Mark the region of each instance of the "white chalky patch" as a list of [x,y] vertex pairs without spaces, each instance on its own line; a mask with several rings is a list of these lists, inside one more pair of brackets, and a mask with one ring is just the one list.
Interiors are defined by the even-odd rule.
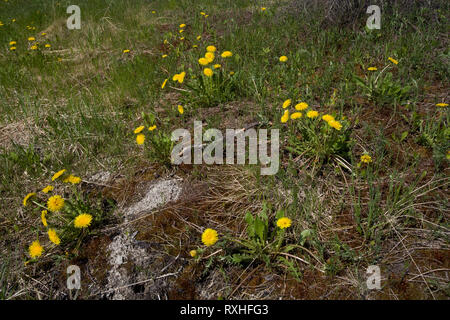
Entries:
[[171,180],[164,180],[157,183],[151,186],[147,192],[144,198],[127,209],[125,212],[126,217],[131,215],[135,215],[141,213],[145,211],[149,211],[167,203],[176,200],[179,196],[182,190],[179,180],[173,179]]
[[111,173],[107,171],[102,171],[92,175],[89,179],[89,181],[96,183],[106,184],[111,178]]
[[[129,297],[133,295],[132,287],[125,287],[129,284],[136,281],[145,280],[139,278],[139,275],[132,279],[126,270],[120,266],[130,261],[133,265],[140,266],[144,266],[147,259],[146,250],[134,244],[133,230],[129,227],[125,227],[119,235],[115,237],[108,247],[109,257],[108,261],[111,267],[108,273],[108,283],[106,289],[110,291],[113,289],[122,288],[114,291],[113,299],[121,300]],[[125,224],[131,216],[133,218],[142,213],[146,213],[163,205],[171,201],[177,200],[182,193],[181,179],[172,179],[170,180],[161,180],[151,185],[145,195],[141,200],[124,210],[125,218]]]

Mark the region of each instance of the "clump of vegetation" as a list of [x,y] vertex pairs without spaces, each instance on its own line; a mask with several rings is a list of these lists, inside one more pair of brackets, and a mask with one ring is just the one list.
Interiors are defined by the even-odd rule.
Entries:
[[[77,251],[82,244],[84,238],[108,219],[108,215],[102,208],[100,203],[91,203],[76,186],[82,182],[81,178],[68,173],[64,168],[54,174],[51,179],[52,183],[37,192],[28,193],[23,200],[23,206],[32,215],[36,215],[40,216],[40,224],[32,228],[36,233],[36,239],[28,246],[28,254],[33,260],[39,258],[44,252],[44,247],[61,246],[63,251],[67,254],[69,249]],[[44,233],[47,235],[48,239],[43,246],[40,239]],[[65,192],[65,196],[58,194],[53,194],[56,190]],[[66,186],[59,184],[69,184],[69,191]]]
[[295,111],[291,113],[288,108],[291,104],[291,99],[287,99],[283,104],[284,113],[281,118],[281,123],[288,123],[288,145],[286,148],[295,156],[301,156],[313,158],[314,163],[317,163],[319,167],[333,156],[338,155],[349,159],[350,143],[350,134],[351,132],[349,123],[345,120],[337,120],[334,115],[328,114],[321,115],[318,111],[309,108],[308,103],[302,102],[295,105]]
[[[366,75],[364,79],[356,75],[353,75],[357,85],[362,88],[367,98],[381,107],[387,104],[394,105],[408,103],[409,94],[412,89],[412,87],[401,83],[393,79],[393,73],[388,71],[392,66],[388,64],[379,73],[377,67],[369,67],[368,69],[369,75]],[[393,65],[398,65],[399,62],[393,58],[389,57],[389,59]]]

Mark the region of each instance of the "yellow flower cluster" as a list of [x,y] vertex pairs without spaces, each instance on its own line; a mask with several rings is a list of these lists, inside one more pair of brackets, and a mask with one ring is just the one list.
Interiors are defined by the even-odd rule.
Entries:
[[[203,66],[207,66],[212,63],[215,59],[215,53],[217,50],[216,46],[211,45],[207,46],[205,56],[198,59],[198,63]],[[214,73],[214,71],[209,67],[203,69],[203,74],[208,77],[212,77]],[[226,58],[232,57],[232,55],[233,55],[231,51],[226,51],[222,52],[221,57],[225,59]],[[212,68],[217,69],[221,68],[221,64],[214,64]]]
[[[301,102],[297,104],[294,107],[297,112],[290,114],[289,110],[285,110],[280,120],[282,123],[286,123],[289,119],[289,118],[293,120],[301,118],[303,115],[302,111],[307,110],[309,107],[306,102]],[[338,121],[331,115],[326,114],[321,118],[331,127],[339,131],[342,129],[342,124]],[[315,110],[310,110],[306,112],[306,117],[310,119],[314,119],[319,117],[319,112]],[[282,107],[284,109],[288,108],[292,103],[292,99],[288,99],[283,102]]]
[[365,154],[361,156],[360,159],[361,163],[363,163],[368,164],[372,162],[372,159],[370,155],[366,154]]
[[[49,223],[47,219],[48,212],[60,212],[65,206],[65,201],[63,197],[59,195],[53,195],[48,198],[46,204],[46,209],[41,211],[41,215],[40,217],[42,224],[47,230],[47,234],[49,239],[53,244],[57,245],[61,244],[61,240],[56,229],[54,228],[49,228]],[[77,184],[81,182],[81,178],[71,174],[65,175],[67,171],[65,168],[54,173],[51,180],[54,181],[63,177],[62,182]],[[84,228],[88,227],[93,219],[92,215],[84,213],[85,214],[78,215],[74,220],[74,226],[77,228]],[[44,249],[38,240],[36,240],[28,247],[28,251],[31,258],[36,258],[42,255]],[[32,192],[27,194],[23,200],[23,205],[27,207],[32,197],[38,197],[36,193]],[[43,194],[47,194],[56,188],[50,184],[40,190]]]
[[[27,38],[27,40],[29,43],[29,49],[32,50],[37,50],[39,44],[38,39],[35,38],[37,37],[31,36]],[[12,51],[16,51],[17,49],[17,44],[18,44],[16,40],[12,40],[10,41],[9,42],[9,50]],[[45,43],[44,47],[47,48],[51,48],[51,44],[47,43]],[[35,27],[27,26],[27,29],[30,30],[34,30],[37,28]],[[47,33],[43,32],[42,31],[41,35],[43,38],[46,34]],[[12,19],[13,22],[15,22],[15,19]],[[0,21],[0,26],[2,25]],[[44,38],[43,41],[45,41]]]
[[[71,174],[70,174],[66,176],[61,180],[65,183],[78,184],[81,182],[81,178],[73,175]],[[61,177],[62,176],[66,173],[66,169],[63,169],[57,172],[53,175],[51,180],[54,181]],[[53,188],[52,186],[48,186],[42,190],[44,193],[48,193],[48,192],[53,190]]]
[[[145,141],[145,134],[142,133],[145,128],[146,127],[142,125],[134,129],[134,134],[136,134],[136,143],[139,145],[143,145]],[[153,125],[148,128],[149,131],[153,131],[158,128],[157,127],[156,125]]]

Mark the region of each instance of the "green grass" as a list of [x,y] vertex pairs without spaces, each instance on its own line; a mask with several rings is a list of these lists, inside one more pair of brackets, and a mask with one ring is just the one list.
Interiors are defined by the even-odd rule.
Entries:
[[[274,209],[268,213],[269,225],[274,225],[276,212],[283,209],[294,225],[284,235],[284,245],[301,245],[289,252],[334,277],[323,290],[358,271],[363,274],[368,264],[379,263],[386,268],[399,257],[421,263],[414,274],[448,266],[435,264],[432,256],[448,251],[448,167],[450,146],[449,109],[434,106],[439,102],[448,102],[449,57],[448,34],[449,3],[440,1],[440,9],[418,8],[408,13],[394,6],[391,14],[384,17],[381,30],[365,30],[365,16],[356,21],[353,26],[325,23],[320,12],[294,12],[286,9],[290,1],[276,3],[245,0],[205,1],[79,1],[81,12],[81,30],[67,30],[66,25],[68,1],[41,1],[8,0],[0,4],[0,80],[0,238],[2,254],[11,257],[1,261],[0,298],[8,298],[18,292],[22,298],[36,298],[35,292],[23,288],[31,269],[23,264],[28,258],[26,249],[39,233],[33,226],[39,225],[39,217],[21,206],[24,195],[47,186],[53,173],[63,168],[84,179],[100,171],[109,171],[127,184],[147,168],[160,167],[163,174],[180,174],[209,183],[206,165],[187,172],[167,164],[169,143],[166,139],[175,128],[192,129],[193,120],[205,120],[207,127],[240,128],[256,120],[259,128],[280,128],[280,170],[276,176],[258,177],[259,168],[244,165],[241,179],[249,175],[256,179],[244,202],[259,209],[265,200]],[[302,118],[280,123],[285,99],[306,102],[321,114],[330,113],[345,124],[343,130],[334,132],[337,138],[324,144],[324,130],[334,130],[319,119],[306,127],[305,111]],[[424,282],[411,282],[415,289],[403,291],[391,283],[374,297],[393,298],[392,291],[401,298],[448,298],[448,284],[439,273],[432,293]],[[289,275],[306,285],[312,280],[306,276],[309,266],[284,255],[281,266],[274,262],[274,273]],[[212,79],[202,76],[202,67],[197,63],[209,44],[218,47],[215,62],[222,64]],[[143,124],[157,124],[157,132],[143,147],[136,145],[133,130]],[[81,185],[80,190],[94,203],[111,196],[108,192]],[[429,245],[430,254],[425,259],[413,244],[424,239],[433,240],[439,247]],[[217,230],[233,238],[246,237],[240,224]],[[207,269],[227,270],[229,260],[219,255]],[[236,215],[243,222],[246,210],[232,212],[224,205],[221,211],[224,216]],[[172,75],[186,71],[184,84],[174,83]],[[198,236],[190,230],[191,249],[201,245]],[[359,157],[368,153],[374,162],[361,165]],[[336,293],[338,298],[359,297],[356,286],[350,295]],[[219,54],[227,49],[233,52],[232,58],[222,59]],[[30,50],[31,35],[39,42],[37,50]],[[52,248],[52,255],[64,257],[64,249]],[[390,250],[400,241],[405,243],[400,252]],[[9,41],[17,41],[15,52],[9,49]],[[178,33],[182,22],[188,25],[183,33]],[[301,235],[304,230],[311,230],[307,240]],[[278,60],[283,54],[289,58],[284,64]],[[397,66],[388,61],[389,56],[399,61]],[[176,109],[183,104],[184,114],[180,115]],[[14,285],[7,285],[4,279],[14,279]],[[168,241],[178,247],[176,236]],[[94,232],[102,235],[101,224]],[[169,79],[164,89],[160,88],[165,79]],[[379,68],[374,72],[367,71],[372,66]],[[262,267],[258,272],[270,272]]]

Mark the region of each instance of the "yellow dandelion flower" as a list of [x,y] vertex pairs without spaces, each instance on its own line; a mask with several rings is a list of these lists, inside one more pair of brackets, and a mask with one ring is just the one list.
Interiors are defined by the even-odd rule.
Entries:
[[207,52],[212,52],[212,53],[216,52],[217,48],[215,46],[211,45],[206,48]]
[[309,110],[311,111],[308,111],[306,115],[307,117],[312,119],[318,117],[319,115],[319,113],[318,112],[314,110]]
[[13,45],[11,48],[10,46],[10,51],[15,51],[16,49],[15,45],[14,47]]
[[180,24],[179,27],[180,28],[185,28],[186,26],[186,24],[182,23],[184,24]]
[[57,195],[50,197],[47,202],[47,206],[50,211],[52,212],[56,212],[62,209],[64,205],[64,200],[61,196]]
[[218,69],[222,67],[221,66],[220,64],[216,64],[214,66],[213,65],[214,69]]
[[300,102],[302,103],[299,103],[295,105],[295,109],[298,111],[302,111],[307,109],[308,108],[308,104],[304,102]]
[[294,120],[302,117],[302,113],[300,112],[294,112],[293,114],[292,112],[291,119]]
[[131,51],[129,49],[125,49],[124,48],[123,53],[128,53]]
[[368,71],[377,71],[377,68],[375,67],[370,67],[369,66]]
[[210,246],[215,244],[218,240],[218,234],[216,230],[208,228],[208,229],[205,230],[202,235],[202,241],[206,246]]
[[288,100],[285,100],[282,106],[283,109],[285,109],[290,106],[292,101],[291,99],[286,99]]
[[42,189],[43,194],[44,193],[47,193],[53,190],[54,188],[53,186],[49,185],[48,186]]
[[367,164],[372,162],[372,159],[370,155],[366,154],[365,154],[360,157],[360,161],[363,163],[366,163]]
[[279,59],[280,62],[286,62],[288,60],[287,56],[281,56]]
[[181,72],[181,73],[174,75],[172,79],[174,81],[178,81],[179,83],[183,83],[186,73],[185,72]]
[[205,68],[203,71],[203,72],[207,77],[211,77],[213,74],[213,73],[212,69],[208,68]]
[[45,44],[45,48],[50,48],[52,46],[49,44]]
[[34,45],[29,48],[32,50],[37,50],[38,49],[37,45]]
[[71,175],[68,176],[62,180],[62,182],[67,183],[69,183]]
[[9,45],[12,46],[16,45],[18,43],[15,41],[10,41]]
[[436,106],[439,107],[446,107],[449,105],[446,103],[437,103]]
[[27,201],[32,197],[36,195],[36,193],[32,192],[34,193],[28,193],[23,200],[23,206],[27,206]]
[[42,32],[41,35],[44,36],[48,33]]
[[341,130],[342,126],[342,125],[339,121],[333,120],[329,121],[328,120],[328,125],[329,125],[335,129],[339,131]]
[[148,130],[151,131],[155,130],[157,127],[156,125],[152,125],[154,126],[150,126]]
[[29,256],[30,254],[31,258],[36,258],[42,255],[43,249],[43,248],[40,244],[38,240],[36,240],[32,242],[32,243],[29,247],[28,252],[29,250]]
[[209,64],[207,63],[209,63],[207,58],[201,57],[203,58],[201,58],[198,60],[199,64],[204,66],[207,65]]
[[164,58],[169,57],[167,56],[169,55],[165,54],[161,56],[163,57],[161,58]]
[[59,245],[61,241],[55,229],[49,229],[47,233],[50,241],[57,245]]
[[46,210],[42,210],[41,213],[41,218],[42,224],[46,227],[48,226],[46,218],[46,214],[49,212]]
[[286,123],[288,121],[289,117],[289,110],[285,110],[285,111],[282,117],[281,118],[281,123]]
[[210,64],[213,60],[214,60],[215,56],[213,52],[207,52],[205,55],[205,57]]
[[266,7],[261,7],[261,11],[265,11],[266,9]]
[[235,73],[236,72],[232,71],[228,74],[230,75],[234,75]]
[[180,37],[180,39],[182,42],[185,38],[184,37]]
[[193,45],[193,48],[197,48],[199,46],[197,45]]
[[145,135],[143,134],[138,134],[136,137],[136,143],[139,145],[143,145],[145,141]]
[[165,79],[161,86],[161,89],[164,89],[165,86],[168,80],[169,79]]
[[233,57],[231,56],[233,55],[231,51],[224,51],[221,55],[222,59],[223,58]]
[[137,127],[134,131],[135,134],[141,133],[145,127],[145,126],[142,125],[142,126]]
[[191,257],[195,257],[197,255],[197,251],[195,250],[191,250],[189,253]]
[[84,213],[79,215],[74,219],[74,226],[77,228],[84,228],[88,227],[91,223],[93,218],[92,215]]
[[62,181],[65,183],[77,184],[81,182],[81,178],[73,175],[72,174],[70,175]]
[[195,38],[198,40],[202,39],[201,38],[201,36],[199,35]]
[[387,59],[396,65],[398,65],[399,62],[395,59],[391,57],[390,57]]
[[51,179],[53,181],[57,179],[66,172],[66,169],[63,169],[59,171],[54,174]]
[[184,113],[184,109],[183,106],[179,105],[178,106],[177,108],[179,113],[182,114]]
[[322,119],[327,122],[334,120],[336,119],[331,115],[327,114],[326,113],[323,117],[322,115]]
[[76,176],[72,176],[71,175],[70,180],[69,182],[73,184],[77,184],[81,182],[81,178]]
[[280,229],[284,229],[290,227],[292,223],[291,219],[290,219],[286,217],[281,217],[283,218],[278,219],[276,223],[277,225]]
[[34,37],[30,37],[29,36],[28,41],[35,41],[35,38]]
[[205,15],[207,13],[203,12],[200,12],[201,15]]

